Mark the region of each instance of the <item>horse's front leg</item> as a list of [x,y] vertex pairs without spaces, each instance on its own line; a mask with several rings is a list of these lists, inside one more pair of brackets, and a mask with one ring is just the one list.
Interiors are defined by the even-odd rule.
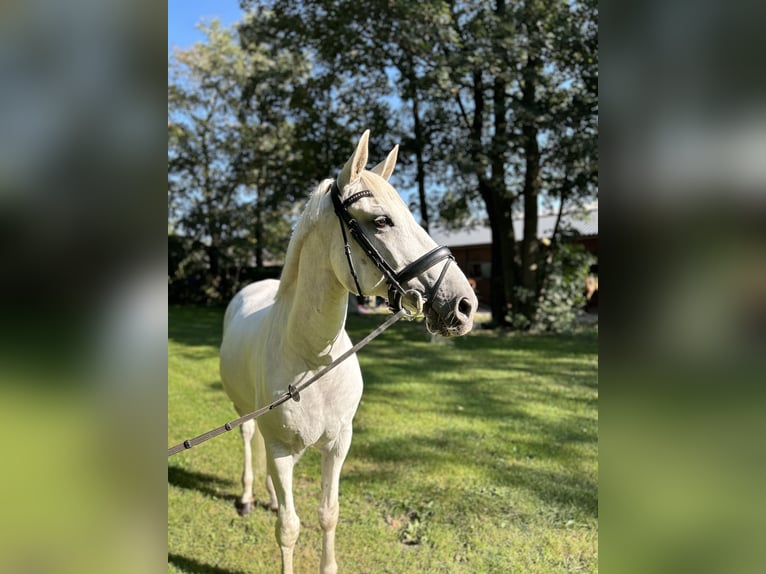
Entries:
[[260,430],[256,424],[255,429],[253,443],[254,451],[255,455],[253,459],[256,474],[261,475],[265,475],[265,484],[269,497],[268,508],[274,512],[278,512],[278,502],[272,478],[268,469],[266,449],[264,439]]
[[243,423],[241,427],[241,431],[243,442],[244,459],[243,462],[242,485],[243,489],[238,508],[239,514],[243,516],[250,514],[253,509],[253,478],[252,439],[254,438],[256,421],[251,419]]
[[276,538],[281,550],[282,564],[282,574],[293,574],[293,554],[300,530],[300,520],[295,510],[292,490],[293,472],[295,457],[291,454],[276,453],[270,449],[268,457],[268,466],[269,472],[272,477],[278,501],[278,515],[276,527]]
[[339,515],[339,483],[341,468],[350,447],[352,431],[350,425],[344,431],[336,443],[327,448],[322,450],[322,489],[321,500],[318,512],[319,523],[323,531],[323,550],[320,570],[321,574],[337,574],[337,565],[335,555],[335,536]]

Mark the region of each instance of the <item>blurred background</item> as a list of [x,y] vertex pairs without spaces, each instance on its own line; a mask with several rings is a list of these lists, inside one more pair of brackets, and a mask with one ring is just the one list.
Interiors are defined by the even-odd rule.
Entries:
[[[763,351],[766,328],[764,213],[766,116],[762,67],[764,4],[748,1],[593,3],[588,2],[372,3],[362,13],[341,3],[243,2],[239,16],[202,9],[200,16],[221,16],[222,24],[206,23],[198,46],[168,42],[166,6],[146,1],[33,1],[3,4],[0,21],[0,226],[3,237],[0,437],[4,461],[0,481],[0,572],[145,572],[165,569],[166,313],[167,297],[184,296],[185,275],[211,244],[193,245],[196,196],[185,196],[180,182],[196,176],[187,161],[197,153],[194,126],[179,117],[204,110],[188,88],[213,71],[202,87],[237,85],[235,92],[223,90],[211,116],[218,128],[264,146],[257,159],[222,145],[215,153],[234,154],[250,204],[265,203],[272,215],[261,223],[243,208],[251,233],[227,236],[219,282],[199,276],[205,298],[221,298],[259,264],[230,265],[262,228],[262,267],[283,248],[295,200],[319,178],[334,175],[364,127],[373,129],[371,157],[382,157],[394,143],[402,143],[402,189],[423,224],[447,232],[485,224],[507,247],[490,252],[492,268],[512,277],[547,248],[533,227],[541,213],[587,206],[596,196],[596,174],[607,187],[607,245],[597,255],[605,260],[609,290],[604,309],[600,505],[602,565],[617,572],[756,572],[763,563],[764,495]],[[524,289],[508,290],[489,272],[491,321],[526,330],[541,316],[533,292],[546,290],[541,271],[517,280]],[[231,175],[214,159],[207,170],[218,178],[214,193],[225,193]],[[528,224],[511,236],[513,214],[529,215]],[[208,48],[220,45],[226,67],[216,65]],[[493,194],[502,187],[514,191],[511,206]],[[267,181],[277,164],[282,181]],[[486,198],[500,204],[494,218]]]
[[0,572],[149,572],[165,566],[165,503],[166,337],[165,60],[166,10],[158,3],[79,0],[52,2],[4,2],[0,8],[0,224],[2,263],[0,274],[0,447],[3,457],[0,485]]
[[757,69],[764,42],[757,23],[764,17],[764,4],[755,2],[675,1],[607,4],[601,7],[601,182],[606,191],[606,234],[610,239],[601,255],[609,286],[602,313],[600,425],[600,563],[607,572],[758,572],[764,562],[764,548],[757,540],[765,528],[763,484],[766,472],[764,434],[764,352],[766,340],[766,162],[766,82]]

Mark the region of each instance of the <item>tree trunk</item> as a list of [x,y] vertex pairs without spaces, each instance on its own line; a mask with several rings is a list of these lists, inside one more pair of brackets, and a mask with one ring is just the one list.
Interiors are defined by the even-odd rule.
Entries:
[[[493,326],[501,326],[507,324],[508,307],[506,293],[506,268],[505,263],[508,240],[507,218],[495,192],[482,177],[479,182],[479,191],[485,202],[491,231],[491,265],[490,288],[490,307]],[[510,236],[512,245],[513,230],[511,226]]]
[[504,248],[505,243],[504,237],[507,233],[506,225],[503,220],[503,211],[497,190],[492,188],[492,181],[486,177],[486,156],[482,151],[482,137],[484,118],[484,93],[483,76],[481,70],[474,70],[473,75],[474,109],[470,126],[469,141],[471,157],[475,164],[479,192],[485,204],[492,234],[491,256],[490,294],[491,323],[495,326],[507,325],[507,308],[505,267],[504,262],[506,257]]
[[[493,244],[498,243],[498,265],[502,267],[503,286],[493,284],[493,289],[498,288],[503,290],[505,307],[502,321],[496,320],[497,324],[506,324],[508,320],[507,302],[512,301],[513,288],[516,283],[514,265],[515,243],[515,234],[512,221],[513,199],[507,188],[506,179],[506,157],[509,146],[509,138],[507,118],[506,80],[498,75],[493,80],[493,110],[494,132],[488,153],[491,169],[491,188],[490,192],[493,196],[495,225],[498,232],[493,231]],[[504,18],[505,4],[500,0],[497,5],[497,14],[500,19]]]
[[525,158],[523,193],[524,217],[524,227],[521,245],[521,283],[523,294],[518,302],[518,311],[530,322],[534,320],[537,304],[538,280],[539,276],[538,269],[538,202],[540,191],[540,160],[535,93],[539,71],[539,59],[530,53],[525,66],[522,93],[522,142]]
[[425,183],[425,170],[423,156],[423,150],[425,144],[422,127],[419,116],[419,102],[417,90],[413,90],[412,102],[413,102],[414,143],[416,160],[416,177],[418,188],[421,218],[421,226],[429,233],[429,225],[428,208],[426,200]]
[[550,241],[539,257],[540,261],[540,266],[536,298],[539,304],[542,300],[542,290],[548,277],[550,266],[559,248],[559,236],[560,226],[567,198],[571,189],[571,184],[569,180],[569,166],[565,166],[564,180],[559,194],[560,198],[560,202],[553,230],[551,234]]
[[258,270],[264,267],[264,254],[263,243],[264,229],[263,214],[264,210],[263,205],[262,195],[259,189],[256,192],[256,204],[254,230],[255,246],[255,265]]
[[[484,150],[482,142],[485,109],[483,75],[481,70],[475,70],[473,76],[474,106],[473,116],[470,126],[470,154],[476,166],[479,192],[485,204],[492,236],[491,258],[490,295],[491,322],[495,326],[508,326],[508,296],[514,281],[513,261],[515,241],[511,215],[512,209],[512,200],[507,192],[505,184],[505,154],[508,143],[505,113],[505,85],[503,80],[495,81],[493,101],[495,118],[495,134],[489,150]],[[491,169],[487,178],[487,167]]]
[[207,249],[209,268],[208,266],[209,279],[208,284],[213,287],[218,299],[223,299],[224,295],[223,290],[223,279],[221,271],[220,250],[220,239],[217,234],[211,234],[211,244]]

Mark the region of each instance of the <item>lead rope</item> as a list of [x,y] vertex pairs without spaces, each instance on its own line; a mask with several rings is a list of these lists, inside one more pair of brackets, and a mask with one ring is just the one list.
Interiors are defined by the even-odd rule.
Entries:
[[294,386],[289,384],[288,390],[273,402],[259,409],[193,438],[184,441],[168,448],[168,458],[180,452],[191,448],[241,425],[249,420],[254,419],[282,404],[291,398],[297,402],[300,402],[300,392],[315,382],[370,342],[403,317],[411,317],[416,313],[407,311],[403,306],[398,312],[390,317],[364,338],[328,365],[323,368],[309,379]]

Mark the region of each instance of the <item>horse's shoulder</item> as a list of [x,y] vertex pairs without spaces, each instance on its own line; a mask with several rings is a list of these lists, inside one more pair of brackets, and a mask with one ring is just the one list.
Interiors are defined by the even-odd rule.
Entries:
[[245,304],[253,305],[262,302],[273,302],[275,296],[278,290],[280,282],[276,279],[267,279],[251,283],[241,289],[233,298],[232,303],[239,299]]
[[224,333],[228,325],[237,317],[243,318],[251,315],[273,304],[279,285],[279,281],[275,279],[267,279],[247,285],[243,288],[233,297],[226,310],[224,320]]

